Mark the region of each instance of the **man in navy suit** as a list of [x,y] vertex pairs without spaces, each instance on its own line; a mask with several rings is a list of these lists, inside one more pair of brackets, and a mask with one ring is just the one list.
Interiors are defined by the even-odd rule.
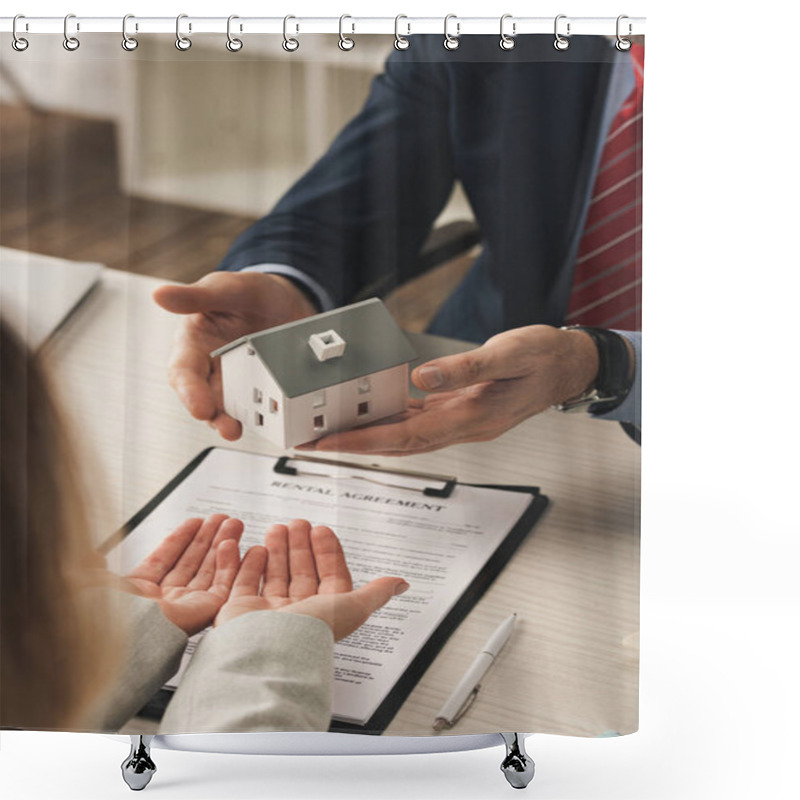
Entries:
[[[438,359],[415,369],[411,379],[430,394],[401,420],[319,439],[314,449],[396,454],[421,452],[459,442],[493,438],[529,416],[554,405],[584,407],[597,416],[639,426],[640,368],[639,298],[640,228],[593,249],[587,242],[599,223],[592,223],[592,207],[606,199],[601,173],[627,155],[606,154],[608,138],[631,126],[641,115],[621,124],[619,115],[635,93],[636,63],[604,37],[576,37],[564,53],[554,50],[551,37],[520,37],[513,51],[501,51],[495,37],[464,37],[457,51],[444,50],[439,36],[417,36],[408,51],[392,53],[359,115],[336,138],[327,153],[292,187],[271,212],[238,238],[216,272],[187,287],[161,287],[154,296],[159,304],[183,317],[170,366],[170,381],[191,413],[231,440],[240,436],[240,425],[223,412],[219,371],[208,353],[238,336],[346,303],[373,285],[389,288],[414,276],[418,253],[457,181],[461,181],[483,235],[482,252],[464,281],[439,311],[430,332],[486,343],[469,353]],[[609,295],[629,303],[614,319],[625,318],[627,328],[613,333],[604,328],[562,329],[571,316],[579,264],[598,252],[611,252],[624,268],[637,270],[635,279]],[[619,213],[641,223],[640,197],[632,198]],[[624,151],[640,166],[640,141]],[[612,273],[620,269],[616,261],[601,270]]]

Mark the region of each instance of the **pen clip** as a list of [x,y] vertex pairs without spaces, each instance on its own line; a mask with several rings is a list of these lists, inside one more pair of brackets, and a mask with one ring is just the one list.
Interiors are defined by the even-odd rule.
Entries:
[[450,723],[449,727],[455,726],[458,722],[467,712],[475,700],[482,685],[478,684],[471,692],[464,702],[463,704]]

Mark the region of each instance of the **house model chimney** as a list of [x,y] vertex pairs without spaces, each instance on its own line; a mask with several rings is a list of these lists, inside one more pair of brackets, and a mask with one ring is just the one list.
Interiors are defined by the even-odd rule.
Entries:
[[313,334],[309,336],[308,343],[314,353],[319,361],[325,361],[342,356],[345,350],[346,344],[345,340],[334,330],[329,330],[324,332]]

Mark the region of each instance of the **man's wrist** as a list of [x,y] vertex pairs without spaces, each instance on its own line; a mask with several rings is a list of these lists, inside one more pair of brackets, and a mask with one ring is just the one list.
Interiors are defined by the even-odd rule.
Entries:
[[320,309],[319,300],[309,286],[308,286],[301,281],[297,280],[290,276],[280,275],[273,273],[273,276],[279,279],[284,283],[299,291],[303,297],[304,305],[309,311],[306,315],[320,313]]
[[310,290],[299,281],[295,281],[290,277],[274,273],[262,273],[283,287],[283,289],[291,299],[292,307],[292,318],[297,319],[317,314],[319,310]]
[[296,268],[286,264],[270,263],[261,263],[242,268],[240,272],[256,272],[267,274],[279,275],[288,278],[310,301],[315,310],[315,314],[333,309],[335,304],[332,298],[325,288],[307,274]]
[[594,387],[599,369],[599,358],[597,348],[591,336],[581,329],[561,329],[569,344],[567,358],[570,365],[571,379],[568,386],[564,386],[564,397],[560,400],[564,402],[574,397],[582,395]]

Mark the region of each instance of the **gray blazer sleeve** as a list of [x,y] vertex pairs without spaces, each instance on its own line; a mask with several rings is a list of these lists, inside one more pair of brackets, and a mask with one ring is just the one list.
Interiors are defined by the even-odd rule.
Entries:
[[89,715],[88,728],[92,730],[117,731],[177,672],[188,638],[185,632],[168,620],[154,600],[111,589],[87,590],[97,594],[97,602],[104,602],[111,609],[114,622],[127,632],[120,670],[113,683],[101,697]]
[[308,616],[274,611],[258,611],[245,614],[209,631],[198,646],[178,688],[168,706],[159,730],[160,734],[272,731],[327,731],[330,722],[333,676],[333,638],[331,630],[324,622]]

